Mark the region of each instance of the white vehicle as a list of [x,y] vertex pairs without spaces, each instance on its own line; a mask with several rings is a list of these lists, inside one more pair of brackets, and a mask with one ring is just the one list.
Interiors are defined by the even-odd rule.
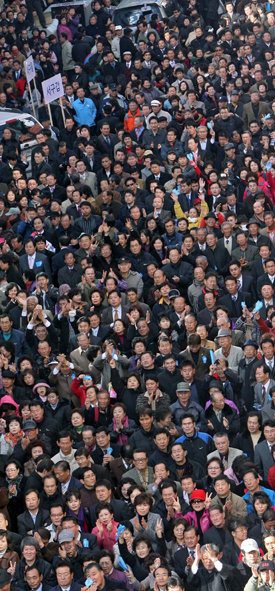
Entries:
[[36,136],[37,134],[43,127],[37,119],[31,115],[26,113],[22,113],[20,110],[14,109],[2,108],[0,111],[0,139],[1,141],[4,128],[8,127],[14,134],[17,141],[19,142],[21,151],[27,153],[30,160],[30,158],[33,147],[37,145]]
[[153,14],[157,14],[161,20],[167,16],[165,10],[166,0],[146,0],[142,2],[138,0],[122,0],[115,8],[113,18],[115,25],[122,25],[123,28],[127,27],[131,27],[135,31],[138,20],[143,16],[147,17],[146,18],[147,22],[149,22]]

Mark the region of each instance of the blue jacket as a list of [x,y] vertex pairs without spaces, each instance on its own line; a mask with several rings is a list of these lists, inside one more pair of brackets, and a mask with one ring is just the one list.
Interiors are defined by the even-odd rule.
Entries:
[[[265,492],[269,497],[270,498],[272,507],[274,507],[275,505],[275,493],[273,490],[260,486],[261,492]],[[246,502],[247,506],[247,512],[248,514],[252,512],[253,510],[253,506],[251,500],[251,495],[249,491],[242,497]]]
[[95,119],[97,111],[96,107],[92,99],[84,98],[83,102],[79,99],[75,100],[72,105],[76,113],[74,116],[75,121],[80,125],[85,124],[89,126],[93,126],[95,122]]
[[[193,438],[192,439],[198,438],[203,440],[204,442],[208,444],[210,442],[208,441],[213,441],[213,438],[208,434],[204,432],[196,432]],[[185,441],[186,439],[190,439],[184,435],[183,434],[180,438],[176,439],[176,443],[181,443]]]

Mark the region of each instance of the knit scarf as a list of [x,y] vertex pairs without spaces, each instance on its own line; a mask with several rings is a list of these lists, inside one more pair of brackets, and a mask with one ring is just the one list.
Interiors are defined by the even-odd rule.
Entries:
[[23,475],[19,473],[17,477],[13,479],[6,477],[6,481],[9,489],[10,486],[16,486],[16,494],[14,495],[10,494],[8,489],[8,497],[10,498],[14,498],[12,497],[17,496],[20,485],[23,478]]

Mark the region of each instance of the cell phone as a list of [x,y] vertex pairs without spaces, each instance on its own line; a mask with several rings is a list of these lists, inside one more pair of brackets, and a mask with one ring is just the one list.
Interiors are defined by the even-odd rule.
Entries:
[[193,161],[193,154],[192,153],[188,153],[187,156],[187,157],[189,161]]
[[271,162],[267,162],[266,166],[266,170],[269,171],[272,167],[272,163]]
[[88,578],[87,580],[86,578],[85,584],[86,588],[88,588],[92,585],[93,585],[94,582],[92,578]]
[[213,127],[210,121],[209,123],[208,121],[207,126],[210,131],[211,129],[212,131]]

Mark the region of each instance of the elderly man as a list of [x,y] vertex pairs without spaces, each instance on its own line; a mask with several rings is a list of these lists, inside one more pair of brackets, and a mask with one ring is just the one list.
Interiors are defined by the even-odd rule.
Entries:
[[231,332],[227,329],[220,329],[217,336],[219,347],[214,353],[215,361],[221,357],[227,360],[230,368],[234,371],[238,372],[239,363],[244,356],[243,350],[239,347],[232,345],[232,336]]
[[231,492],[230,486],[230,480],[225,474],[221,474],[215,479],[214,488],[217,495],[211,501],[211,507],[212,509],[220,507],[224,508],[225,514],[226,519],[232,519],[232,518],[245,520],[247,516],[247,508],[245,500],[237,495]]
[[176,425],[180,426],[182,417],[187,413],[192,413],[196,421],[197,426],[199,427],[201,431],[206,431],[207,426],[206,424],[204,411],[201,405],[191,399],[191,386],[186,382],[178,382],[176,389],[176,394],[178,399],[175,403],[171,405],[172,415],[172,419]]
[[229,439],[227,433],[216,433],[214,436],[214,442],[217,450],[207,455],[207,461],[215,457],[220,458],[222,462],[225,470],[231,467],[233,460],[238,456],[243,454],[241,450],[229,447]]

